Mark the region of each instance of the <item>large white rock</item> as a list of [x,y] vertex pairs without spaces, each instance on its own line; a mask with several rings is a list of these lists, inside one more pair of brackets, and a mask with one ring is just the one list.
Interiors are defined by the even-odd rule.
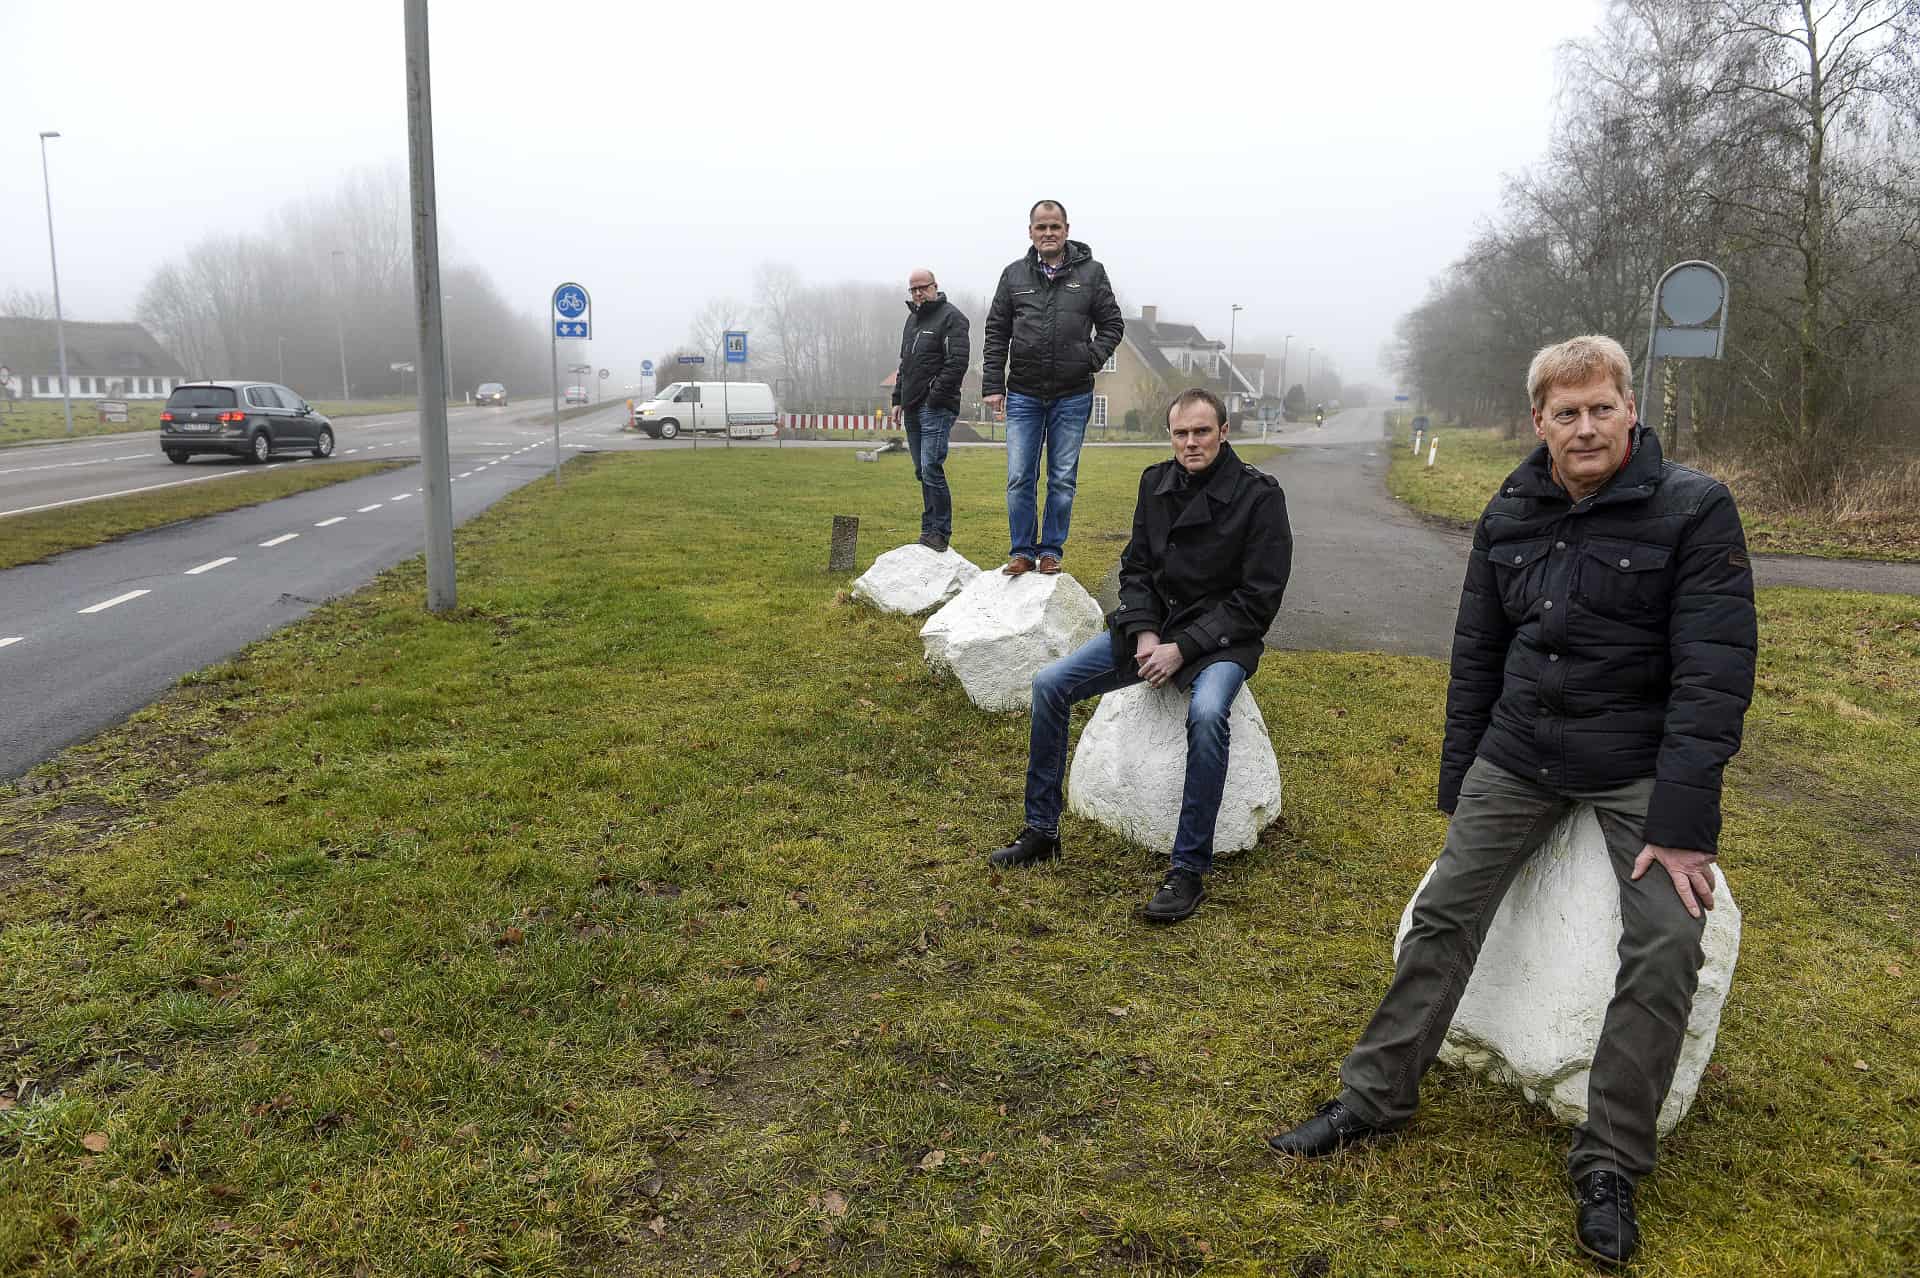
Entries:
[[[1179,820],[1187,753],[1186,722],[1189,696],[1171,684],[1156,689],[1141,683],[1104,695],[1082,734],[1069,769],[1068,808],[1162,854],[1172,849]],[[1282,785],[1276,758],[1258,704],[1244,686],[1231,706],[1228,768],[1215,834],[1216,856],[1253,847],[1261,831],[1281,815]]]
[[921,631],[926,662],[936,671],[955,674],[975,706],[991,711],[1019,711],[1031,707],[1031,678],[1044,666],[1072,651],[1105,626],[1100,606],[1071,575],[1031,572],[1015,577],[988,570],[976,577],[954,598],[930,618]]
[[852,596],[887,612],[915,615],[954,598],[982,570],[950,547],[941,553],[915,542],[884,553],[852,585]]
[[[1583,805],[1558,826],[1521,871],[1498,910],[1439,1057],[1518,1086],[1530,1100],[1544,1104],[1561,1120],[1574,1125],[1586,1121],[1590,1066],[1616,980],[1622,924],[1617,881],[1598,821],[1590,807]],[[1726,882],[1715,867],[1714,909],[1707,913],[1702,942],[1705,957],[1676,1072],[1657,1121],[1660,1134],[1669,1134],[1690,1108],[1711,1055],[1739,951],[1741,915]],[[1395,960],[1412,918],[1412,899],[1403,914],[1395,944]]]

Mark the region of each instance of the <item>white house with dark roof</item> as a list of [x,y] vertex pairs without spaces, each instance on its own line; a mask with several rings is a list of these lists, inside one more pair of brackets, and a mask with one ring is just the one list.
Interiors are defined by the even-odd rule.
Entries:
[[[67,321],[64,325],[67,370],[73,399],[164,399],[178,382],[189,380],[185,368],[138,323],[103,323]],[[60,366],[55,321],[23,317],[0,317],[0,366],[9,370],[8,388],[16,399],[61,399]]]

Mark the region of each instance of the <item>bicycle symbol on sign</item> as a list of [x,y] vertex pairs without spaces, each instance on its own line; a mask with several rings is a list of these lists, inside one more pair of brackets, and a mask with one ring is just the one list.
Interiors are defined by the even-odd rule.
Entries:
[[569,289],[560,293],[556,299],[555,306],[562,315],[570,317],[581,315],[586,307],[586,299],[583,293],[576,289]]

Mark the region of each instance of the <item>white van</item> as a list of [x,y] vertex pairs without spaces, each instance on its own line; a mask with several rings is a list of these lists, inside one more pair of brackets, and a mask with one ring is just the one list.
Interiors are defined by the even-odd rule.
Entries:
[[659,389],[652,399],[632,404],[627,426],[655,438],[673,439],[683,431],[719,433],[724,430],[733,438],[769,437],[777,433],[778,417],[772,390],[766,382],[678,382]]

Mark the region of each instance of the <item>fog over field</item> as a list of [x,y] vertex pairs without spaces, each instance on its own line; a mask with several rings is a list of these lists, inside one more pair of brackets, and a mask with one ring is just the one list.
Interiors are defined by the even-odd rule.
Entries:
[[[598,327],[589,358],[629,381],[715,297],[751,298],[755,267],[782,262],[808,282],[902,281],[913,265],[933,265],[949,290],[988,294],[1000,267],[1025,250],[1025,210],[1040,196],[1065,201],[1074,231],[1107,265],[1129,315],[1146,305],[1223,340],[1236,302],[1241,350],[1316,347],[1354,380],[1373,379],[1382,343],[1497,202],[1502,178],[1540,155],[1553,117],[1555,47],[1593,28],[1595,0],[1503,0],[1471,6],[1216,4],[1147,13],[1113,5],[795,6],[753,2],[684,11],[606,3],[549,6],[445,0],[432,8],[436,139],[444,257],[487,275],[515,314],[542,315],[553,283],[574,277],[593,289]],[[114,0],[8,0],[0,12],[7,119],[0,159],[10,177],[0,204],[0,294],[50,290],[37,131],[59,130],[48,146],[64,305],[70,319],[129,319],[154,272],[212,233],[268,234],[286,207],[329,198],[359,170],[405,174],[402,6],[395,0],[348,0],[320,8],[203,0],[187,8]]]

